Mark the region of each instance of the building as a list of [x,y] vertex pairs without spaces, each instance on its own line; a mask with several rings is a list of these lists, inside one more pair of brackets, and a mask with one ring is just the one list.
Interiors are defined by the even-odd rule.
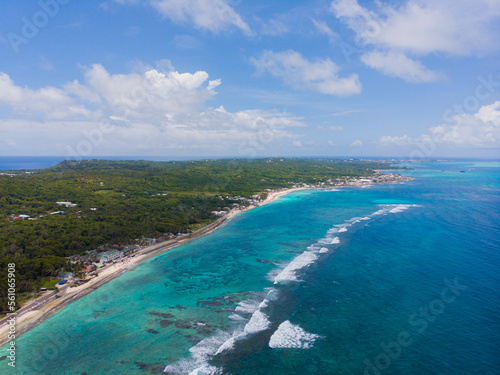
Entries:
[[58,275],[57,278],[65,280],[72,279],[74,276],[74,274],[70,272],[71,273],[62,274]]
[[122,250],[124,255],[127,256],[141,249],[136,245],[128,245]]
[[78,205],[71,202],[59,201],[60,202],[56,202],[56,204],[61,205],[63,205],[68,208],[69,207],[75,207]]
[[101,254],[100,263],[109,263],[114,262],[123,257],[123,252],[122,252],[118,250],[113,250]]
[[77,273],[83,274],[87,274],[87,273],[92,271],[93,270],[93,266],[92,265],[88,265],[86,266],[81,270]]

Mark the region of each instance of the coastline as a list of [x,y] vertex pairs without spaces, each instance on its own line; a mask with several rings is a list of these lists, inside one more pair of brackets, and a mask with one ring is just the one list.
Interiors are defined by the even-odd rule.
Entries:
[[[16,318],[16,338],[38,325],[62,309],[68,304],[86,295],[131,269],[149,259],[210,234],[222,226],[222,224],[236,215],[267,204],[282,196],[305,188],[291,188],[283,190],[269,193],[267,198],[263,202],[257,206],[251,205],[242,210],[238,209],[233,209],[224,216],[192,233],[190,236],[186,236],[178,239],[168,240],[161,243],[146,247],[137,252],[135,256],[126,260],[124,263],[115,263],[108,266],[98,274],[99,275],[88,282],[79,286],[67,288],[60,292],[56,291],[53,299],[48,302],[44,303],[40,309],[34,308],[27,312],[24,312],[22,316]],[[4,317],[5,322],[0,327],[0,347],[11,341],[6,337],[9,330],[9,325]],[[46,293],[45,295],[31,301],[25,308],[42,302],[36,302],[52,294]],[[55,299],[56,294],[61,296]]]
[[[347,187],[363,187],[371,185],[394,183],[400,183],[409,179],[401,181],[392,181],[377,183],[372,182],[355,185],[344,185],[297,187],[277,191],[269,192],[265,200],[258,205],[251,205],[242,210],[238,209],[231,210],[224,216],[192,233],[191,235],[176,239],[170,240],[144,248],[137,252],[133,258],[129,258],[124,262],[114,263],[99,272],[99,276],[82,285],[71,288],[67,287],[58,292],[51,294],[47,293],[36,299],[18,311],[28,308],[21,316],[16,318],[16,339],[24,333],[30,330],[50,317],[72,302],[88,294],[117,277],[147,260],[178,247],[196,240],[215,231],[236,215],[262,206],[290,193],[302,190],[316,190]],[[4,345],[9,342],[7,335],[10,326],[5,318],[0,327],[0,345]],[[53,296],[40,307],[29,308],[42,302],[36,302],[48,296]],[[54,297],[57,293],[58,298]]]

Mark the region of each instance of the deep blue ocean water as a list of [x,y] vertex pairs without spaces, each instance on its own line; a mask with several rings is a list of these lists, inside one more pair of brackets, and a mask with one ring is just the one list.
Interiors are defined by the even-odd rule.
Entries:
[[150,260],[68,306],[17,340],[17,368],[12,372],[5,359],[0,362],[0,374],[162,374],[164,370],[171,374],[370,374],[500,374],[500,162],[412,163],[413,171],[400,172],[416,178],[406,183],[356,188],[299,191],[264,206],[236,216],[215,233]]

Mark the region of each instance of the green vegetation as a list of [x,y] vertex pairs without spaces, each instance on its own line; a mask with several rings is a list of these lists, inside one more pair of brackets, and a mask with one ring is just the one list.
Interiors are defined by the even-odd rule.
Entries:
[[42,279],[40,282],[40,288],[47,288],[47,290],[55,290],[55,287],[58,282],[62,280],[58,279]]
[[[390,169],[389,163],[368,161],[317,159],[272,159],[235,159],[177,162],[115,161],[98,160],[86,161],[66,161],[48,169],[29,174],[22,172],[12,175],[0,175],[0,267],[6,271],[8,263],[16,262],[17,293],[38,290],[43,286],[48,288],[45,278],[57,276],[61,272],[78,271],[83,264],[70,263],[67,257],[95,249],[102,252],[109,246],[136,243],[143,237],[158,238],[170,233],[187,233],[217,219],[213,212],[248,203],[242,197],[248,198],[265,190],[289,187],[296,183],[317,184],[323,181],[372,175],[374,169]],[[0,310],[6,310],[7,283],[6,272],[2,272],[0,278]],[[65,207],[55,203],[59,201],[74,202],[76,207]],[[29,215],[30,218],[14,219],[20,215]],[[65,213],[51,214],[58,211]]]

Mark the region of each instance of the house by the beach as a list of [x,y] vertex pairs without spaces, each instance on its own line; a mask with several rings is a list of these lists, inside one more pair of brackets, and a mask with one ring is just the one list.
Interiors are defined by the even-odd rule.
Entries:
[[86,266],[81,270],[77,273],[83,274],[87,274],[87,273],[92,271],[94,267],[92,265],[88,265]]
[[107,263],[114,262],[119,259],[123,257],[123,252],[122,252],[118,250],[113,250],[101,254],[100,263]]
[[74,275],[72,272],[68,272],[70,273],[61,274],[57,276],[57,278],[65,280],[71,279],[75,276]]
[[122,251],[125,257],[126,256],[127,256],[139,250],[140,250],[139,246],[135,245],[127,245]]

